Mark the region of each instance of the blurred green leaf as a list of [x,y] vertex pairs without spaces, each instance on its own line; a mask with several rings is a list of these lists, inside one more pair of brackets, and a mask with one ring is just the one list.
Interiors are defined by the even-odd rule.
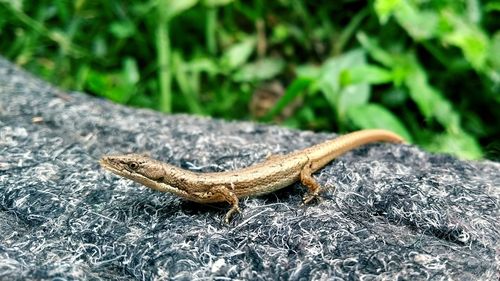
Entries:
[[459,117],[449,102],[445,99],[441,93],[430,85],[426,74],[421,65],[417,61],[414,55],[409,55],[405,62],[409,70],[409,72],[405,80],[405,85],[408,87],[410,96],[415,102],[419,108],[421,113],[427,118],[435,117],[439,122],[449,130],[453,132],[458,132],[460,127]]
[[[434,117],[439,122],[449,130],[456,132],[460,129],[460,117],[453,108],[451,103],[443,97],[441,93],[429,84],[427,75],[423,68],[419,63],[415,55],[410,53],[390,62],[393,69],[392,76],[395,83],[399,85],[399,81],[403,81],[408,88],[411,99],[416,103],[421,113],[429,120]],[[390,55],[374,43],[369,41],[367,38],[362,38],[362,40],[368,48],[370,55],[374,54],[378,57],[384,58]]]
[[387,67],[393,67],[395,64],[395,59],[385,50],[379,47],[377,42],[369,37],[368,35],[363,32],[358,32],[356,36],[358,40],[364,49],[364,50],[368,52],[372,58],[383,65]]
[[92,54],[96,56],[97,57],[103,57],[107,54],[108,50],[108,47],[105,40],[102,36],[98,36],[93,40],[92,45]]
[[128,84],[133,85],[134,85],[139,82],[140,78],[140,76],[136,60],[134,58],[128,57],[126,58],[125,58],[123,67],[124,75]]
[[127,21],[122,21],[118,22],[115,22],[111,23],[110,28],[110,32],[115,36],[118,38],[123,39],[127,38],[131,36],[136,32],[135,27],[131,22]]
[[386,22],[389,16],[394,14],[398,22],[409,34],[413,39],[419,41],[436,38],[442,39],[443,43],[453,45],[461,49],[467,59],[475,69],[481,71],[485,69],[485,64],[487,57],[489,46],[488,38],[475,23],[479,22],[480,15],[477,11],[477,1],[468,1],[468,13],[463,12],[460,16],[450,9],[436,10],[429,9],[425,10],[420,3],[407,0],[377,0],[375,3],[375,8],[381,22]]
[[494,70],[495,68],[500,75],[500,31],[495,33],[492,39],[492,42],[490,51],[489,56],[491,60]]
[[484,9],[487,11],[500,11],[500,2],[496,2],[493,1],[485,3]]
[[202,0],[203,5],[208,7],[212,7],[221,6],[227,5],[235,1],[233,0]]
[[481,6],[480,0],[469,0],[467,1],[466,2],[466,17],[468,21],[475,24],[479,24],[480,23],[482,19],[482,15]]
[[416,5],[417,1],[401,0],[377,0],[375,3],[375,9],[381,23],[385,24],[390,16],[394,15],[399,24],[409,33],[411,37],[418,41],[435,37],[439,30],[439,14],[432,10],[427,11],[421,9]]
[[298,78],[306,78],[315,80],[319,78],[321,74],[321,67],[313,65],[307,64],[306,65],[302,65],[297,67],[296,72]]
[[339,96],[338,105],[338,115],[339,121],[344,122],[345,115],[349,109],[355,107],[366,104],[369,100],[371,92],[368,84],[356,84],[354,85],[350,85],[342,88]]
[[422,11],[417,9],[410,1],[406,0],[401,0],[400,4],[395,11],[395,15],[398,21],[401,25],[416,41],[433,38],[437,34],[438,30],[438,14],[432,11]]
[[221,61],[223,66],[228,70],[232,70],[244,64],[248,60],[250,56],[253,52],[255,48],[256,42],[255,38],[249,37],[241,42],[230,47],[224,54]]
[[374,5],[381,24],[385,24],[388,20],[390,16],[395,15],[397,20],[415,40],[420,40],[432,38],[436,34],[438,27],[438,16],[435,12],[427,11],[421,11],[415,6],[413,1],[403,0],[376,0]]
[[364,129],[376,128],[385,129],[392,131],[398,134],[402,137],[409,142],[413,142],[410,134],[401,121],[393,114],[382,106],[375,104],[365,104],[355,107],[350,107],[347,112],[348,117],[350,121],[354,123],[358,127]]
[[489,42],[487,36],[477,27],[466,22],[462,19],[451,13],[446,13],[446,19],[452,23],[454,30],[451,32],[444,35],[442,40],[446,43],[459,47],[464,54],[466,59],[470,62],[472,66],[478,70],[484,69],[489,51]]
[[332,58],[326,61],[321,69],[320,75],[316,83],[330,105],[336,111],[338,120],[341,122],[349,108],[363,104],[369,101],[370,93],[370,89],[367,83],[362,83],[354,84],[349,81],[342,81],[343,77],[353,68],[366,66],[365,52],[359,49],[346,53],[341,56]]
[[265,121],[269,121],[280,112],[289,104],[299,96],[304,95],[305,91],[310,85],[312,81],[307,78],[299,78],[294,80],[292,84],[288,86],[288,87],[285,93],[263,119]]
[[480,147],[476,140],[471,136],[463,132],[455,132],[457,133],[452,133],[436,134],[430,143],[425,148],[435,152],[447,153],[457,155],[462,158],[469,159],[478,159],[482,157],[482,152]]
[[246,64],[237,71],[236,72],[233,77],[234,81],[241,82],[246,82],[266,80],[270,79],[281,73],[285,65],[284,61],[281,59],[266,58],[253,63]]
[[279,42],[283,42],[290,36],[289,31],[286,25],[284,24],[279,24],[273,28],[272,33],[271,39],[272,41],[277,43]]
[[342,72],[341,75],[341,84],[344,85],[364,83],[369,84],[382,84],[390,82],[394,79],[391,72],[383,68],[376,66],[367,64],[365,65],[353,67]]
[[24,4],[22,0],[1,0],[0,3],[2,3],[2,2],[9,5],[13,8],[17,10],[23,10],[23,4]]
[[177,83],[187,105],[190,111],[195,114],[203,114],[204,111],[199,102],[198,96],[196,91],[194,90],[200,88],[192,82],[198,80],[194,78],[197,76],[197,71],[189,71],[193,69],[189,69],[181,56],[179,52],[174,52],[172,56],[172,72],[174,73],[175,79]]
[[198,0],[164,0],[159,2],[160,4],[159,9],[163,10],[166,19],[169,20],[180,14],[186,10],[187,10],[191,8],[198,3]]
[[397,9],[400,4],[401,0],[375,0],[374,5],[375,12],[376,12],[380,22],[382,25],[386,24],[389,18],[393,14],[395,9]]
[[198,72],[204,72],[208,73],[212,75],[219,73],[219,69],[216,62],[210,58],[208,57],[205,57],[201,58],[196,58],[192,60],[185,66],[189,71]]
[[134,93],[135,89],[127,80],[123,73],[104,73],[89,69],[87,75],[86,88],[98,95],[102,96],[119,103],[126,103]]
[[319,87],[333,108],[337,108],[342,86],[340,82],[340,78],[342,71],[354,67],[362,65],[366,63],[365,58],[365,53],[361,50],[353,50],[338,57],[334,57],[329,59],[325,62],[321,68],[320,75],[317,82]]

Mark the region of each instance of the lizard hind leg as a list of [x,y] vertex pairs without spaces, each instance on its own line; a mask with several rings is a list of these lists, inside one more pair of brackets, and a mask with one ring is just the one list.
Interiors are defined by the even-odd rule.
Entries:
[[229,224],[229,222],[234,213],[241,213],[240,210],[239,205],[239,201],[237,197],[231,190],[226,187],[221,185],[222,186],[216,186],[210,189],[209,191],[214,194],[220,194],[224,199],[226,201],[230,204],[231,204],[231,208],[226,214],[224,218],[224,223]]
[[308,194],[305,195],[303,199],[303,203],[306,204],[310,203],[313,200],[319,198],[319,194],[321,190],[321,186],[320,185],[312,176],[312,167],[311,169],[312,162],[308,162],[302,169],[300,173],[300,182],[308,188]]

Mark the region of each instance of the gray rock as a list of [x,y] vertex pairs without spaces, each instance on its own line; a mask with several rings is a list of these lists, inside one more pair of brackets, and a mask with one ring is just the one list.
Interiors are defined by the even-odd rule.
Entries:
[[243,122],[232,122],[185,115],[165,115],[147,110],[129,108],[78,93],[68,95],[20,70],[0,58],[0,280],[52,279],[152,280],[231,279],[273,280],[498,280],[500,268],[499,228],[500,164],[486,161],[462,161],[450,156],[427,153],[415,146],[388,144],[367,145],[343,155],[314,175],[325,188],[323,201],[303,207],[300,203],[306,189],[297,184],[269,195],[241,200],[243,215],[235,219],[229,227],[220,222],[228,209],[227,203],[203,205],[185,201],[170,194],[159,193],[104,171],[99,167],[98,160],[102,154],[137,152],[195,171],[220,171],[240,168],[265,159],[268,154],[281,154],[312,145],[335,136]]

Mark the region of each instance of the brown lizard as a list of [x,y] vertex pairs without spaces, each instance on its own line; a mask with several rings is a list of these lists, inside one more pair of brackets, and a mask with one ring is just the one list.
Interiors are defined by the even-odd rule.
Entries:
[[304,203],[308,203],[319,195],[321,188],[311,174],[323,167],[339,155],[365,144],[381,141],[400,143],[404,142],[403,138],[389,131],[376,129],[370,129],[353,132],[325,142],[285,155],[273,155],[264,161],[242,169],[231,171],[204,173],[193,172],[137,154],[103,156],[100,161],[101,166],[118,175],[140,183],[152,189],[164,192],[169,192],[189,200],[201,203],[222,202],[226,201],[233,206],[226,214],[224,220],[227,224],[233,214],[240,211],[237,198],[249,196],[255,196],[270,193],[299,181],[310,190],[304,198]]

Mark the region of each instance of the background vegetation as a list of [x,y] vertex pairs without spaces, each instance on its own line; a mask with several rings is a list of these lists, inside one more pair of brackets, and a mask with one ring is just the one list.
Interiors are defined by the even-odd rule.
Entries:
[[254,119],[278,122],[305,129],[344,132],[361,128],[380,127],[393,130],[415,143],[433,151],[449,152],[467,158],[487,157],[498,160],[500,128],[498,121],[500,117],[500,2],[473,0],[430,0],[316,1],[294,0],[264,1],[199,0],[99,1],[46,1],[0,0],[0,54],[38,75],[67,89],[83,91],[124,104],[152,108],[165,112],[184,112],[233,119]]

